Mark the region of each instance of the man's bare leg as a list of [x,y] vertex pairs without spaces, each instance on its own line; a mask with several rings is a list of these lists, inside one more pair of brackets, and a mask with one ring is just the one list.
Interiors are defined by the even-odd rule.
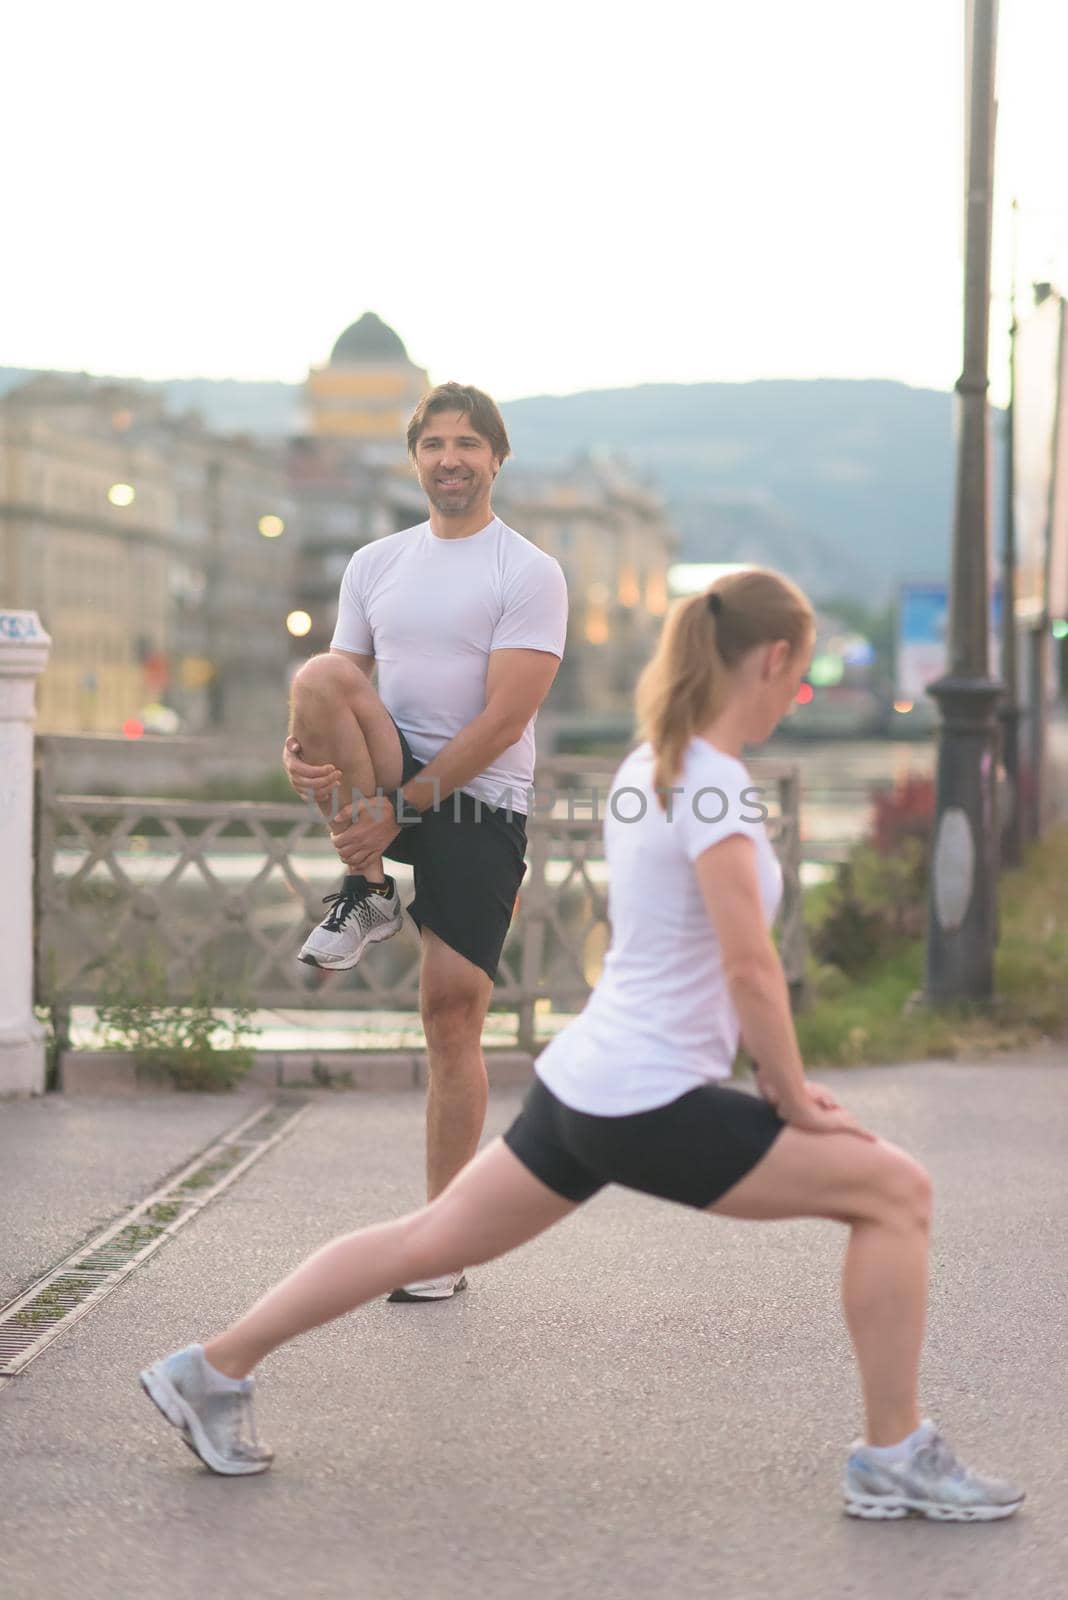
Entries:
[[420,1002],[429,1062],[427,1108],[427,1195],[433,1201],[474,1155],[484,1126],[489,1085],[481,1045],[482,1029],[494,985],[485,972],[452,949],[428,928],[422,929],[423,954],[420,983]]
[[[341,773],[339,792],[316,802],[329,821],[359,793],[372,799],[379,788],[390,794],[401,786],[403,758],[395,724],[367,677],[355,664],[338,655],[325,654],[310,659],[297,673],[291,689],[290,731],[300,744],[303,759],[313,765],[333,764]],[[384,878],[381,856],[364,873],[372,882]]]

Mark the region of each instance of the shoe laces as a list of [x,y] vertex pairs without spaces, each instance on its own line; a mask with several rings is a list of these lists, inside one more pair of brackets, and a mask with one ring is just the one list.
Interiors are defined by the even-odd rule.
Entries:
[[956,1457],[949,1445],[939,1434],[935,1434],[932,1438],[918,1449],[914,1459],[916,1464],[927,1468],[932,1474],[957,1478],[966,1476],[966,1470]]
[[355,915],[363,927],[371,920],[367,893],[346,885],[336,893],[322,897],[324,903],[333,906],[322,925],[326,931],[341,932],[349,918]]

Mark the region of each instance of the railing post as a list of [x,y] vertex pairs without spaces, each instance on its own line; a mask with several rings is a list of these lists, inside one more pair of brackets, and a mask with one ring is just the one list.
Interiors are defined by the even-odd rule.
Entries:
[[521,891],[523,925],[520,976],[521,999],[518,1009],[518,1047],[532,1055],[536,1053],[535,1008],[544,975],[542,971],[545,945],[546,898],[547,894],[546,876],[549,848],[549,818],[536,818],[533,814],[530,818],[528,872],[527,879]]
[[780,811],[780,830],[779,853],[784,875],[784,901],[782,911],[782,958],[793,1010],[798,1011],[803,1008],[806,1000],[805,979],[807,944],[803,910],[800,774],[795,766],[782,773],[779,783]]
[[33,1014],[33,832],[34,786],[33,735],[35,681],[47,664],[51,641],[33,611],[0,611],[0,882],[4,887],[5,914],[8,925],[4,960],[0,964],[0,1095],[43,1093],[45,1087],[45,1032]]

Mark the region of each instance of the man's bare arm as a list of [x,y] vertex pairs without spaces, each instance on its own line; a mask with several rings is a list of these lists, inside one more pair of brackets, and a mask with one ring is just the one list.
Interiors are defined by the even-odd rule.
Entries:
[[415,779],[411,780],[402,791],[408,811],[426,811],[480,774],[519,739],[547,695],[560,665],[559,658],[549,652],[527,649],[500,649],[490,653],[486,684],[486,708],[446,744]]

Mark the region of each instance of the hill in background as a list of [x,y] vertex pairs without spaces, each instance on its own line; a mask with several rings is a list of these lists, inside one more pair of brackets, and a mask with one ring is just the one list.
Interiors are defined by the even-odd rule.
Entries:
[[[680,559],[690,561],[756,560],[787,569],[819,599],[845,594],[876,608],[887,601],[902,578],[940,577],[948,574],[953,481],[952,395],[885,381],[810,380],[735,384],[657,385],[515,400],[502,406],[517,457],[527,466],[563,464],[584,453],[620,455],[663,494],[682,540]],[[191,379],[160,384],[176,411],[196,410],[212,429],[280,437],[299,429],[300,389],[287,384]],[[0,368],[0,394],[30,373]]]
[[683,541],[683,559],[695,561],[754,559],[787,569],[818,596],[847,594],[876,606],[889,598],[899,579],[943,575],[948,571],[953,473],[952,396],[890,382],[818,380],[660,386],[518,400],[504,408],[517,455],[545,461],[561,461],[576,445],[623,454],[664,492]]

